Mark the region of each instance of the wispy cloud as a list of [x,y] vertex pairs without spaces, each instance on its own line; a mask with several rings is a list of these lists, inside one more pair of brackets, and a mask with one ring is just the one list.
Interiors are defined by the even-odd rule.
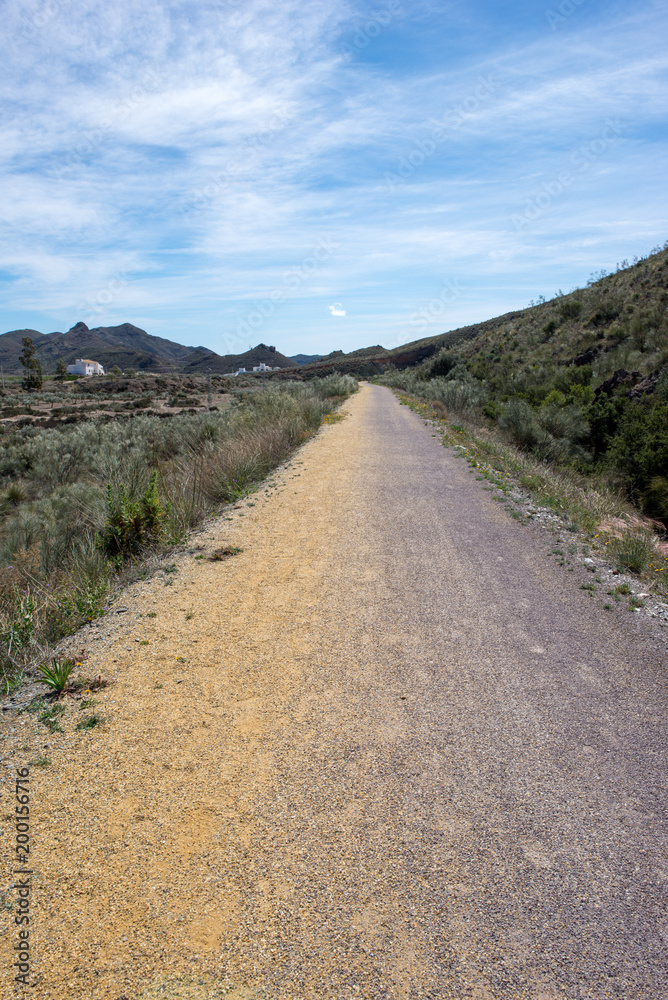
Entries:
[[[588,0],[554,32],[541,12],[518,12],[512,24],[500,21],[491,0],[477,5],[475,33],[464,3],[406,5],[326,0],[249,0],[185,6],[170,0],[102,7],[97,0],[52,0],[27,6],[20,0],[7,0],[3,17],[13,43],[5,51],[0,156],[4,197],[1,218],[4,327],[69,328],[87,303],[102,323],[132,320],[163,336],[220,349],[256,308],[285,286],[285,277],[325,238],[337,248],[263,320],[263,334],[288,352],[329,351],[332,326],[321,318],[349,314],[338,335],[346,349],[415,335],[415,313],[429,333],[485,317],[586,279],[589,272],[646,249],[665,237],[666,139],[659,120],[666,92],[665,11],[653,1],[613,9]],[[525,226],[512,222],[555,185],[574,151],[594,140],[609,118],[622,123],[618,138]],[[458,283],[456,298],[441,295],[445,280]]]

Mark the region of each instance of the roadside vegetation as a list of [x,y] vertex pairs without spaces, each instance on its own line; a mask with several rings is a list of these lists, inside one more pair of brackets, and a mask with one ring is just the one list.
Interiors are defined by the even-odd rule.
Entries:
[[434,405],[447,422],[447,440],[466,446],[473,458],[493,461],[501,472],[511,472],[540,502],[563,513],[585,531],[607,533],[609,546],[637,554],[628,556],[628,563],[656,570],[658,580],[665,568],[663,534],[668,524],[668,252],[664,249],[630,266],[624,261],[615,275],[593,275],[586,288],[534,304],[528,309],[464,331],[444,334],[439,351],[419,365],[399,371],[389,365],[378,381]]
[[5,693],[18,683],[29,664],[50,659],[50,646],[103,612],[117,587],[141,573],[148,554],[165,553],[183,541],[190,529],[228,503],[252,491],[259,482],[317,429],[325,417],[358,386],[352,377],[335,375],[307,383],[281,384],[280,389],[236,391],[229,408],[177,413],[171,416],[137,413],[125,419],[88,415],[85,420],[48,426],[7,422],[0,425],[0,682]]

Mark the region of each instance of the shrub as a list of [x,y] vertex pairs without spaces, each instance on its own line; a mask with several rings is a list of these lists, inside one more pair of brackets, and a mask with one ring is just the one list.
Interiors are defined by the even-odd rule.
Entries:
[[437,353],[429,368],[430,374],[432,378],[447,376],[451,370],[457,365],[460,359],[456,355],[444,348]]
[[137,555],[147,546],[156,544],[164,535],[169,507],[161,501],[157,487],[157,472],[153,471],[148,488],[137,502],[133,502],[128,495],[125,485],[121,482],[116,496],[112,484],[107,486],[107,518],[103,529],[98,536],[98,544],[107,557],[113,560],[123,560]]
[[569,300],[561,303],[559,310],[562,320],[569,320],[578,318],[583,308],[582,302],[578,300]]

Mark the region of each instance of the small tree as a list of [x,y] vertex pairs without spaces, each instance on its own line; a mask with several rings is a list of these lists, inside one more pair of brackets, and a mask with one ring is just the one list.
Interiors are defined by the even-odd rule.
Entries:
[[43,375],[41,363],[37,357],[32,338],[27,336],[22,338],[23,350],[19,358],[20,362],[24,368],[24,374],[22,382],[22,387],[27,391],[40,391],[42,387]]
[[64,379],[67,374],[67,366],[62,358],[58,360],[56,370],[56,378],[60,380]]
[[121,376],[123,374],[121,369],[118,365],[114,365],[110,370],[109,374],[112,376],[117,377]]

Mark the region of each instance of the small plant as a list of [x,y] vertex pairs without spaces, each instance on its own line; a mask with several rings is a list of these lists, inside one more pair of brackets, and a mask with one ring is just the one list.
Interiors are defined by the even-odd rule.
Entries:
[[21,713],[37,714],[45,710],[47,706],[47,703],[44,698],[40,696],[21,709]]
[[94,728],[104,721],[103,717],[96,714],[92,714],[79,722],[75,728],[78,731],[83,731]]
[[186,620],[190,620],[195,617],[194,616],[194,612],[192,610],[188,610],[185,615]]
[[646,534],[635,533],[630,531],[625,531],[621,538],[613,540],[610,545],[610,549],[617,563],[617,567],[620,571],[627,570],[637,575],[643,572],[648,566],[654,553],[652,542]]
[[52,733],[62,732],[59,717],[64,713],[65,709],[64,705],[60,704],[53,705],[39,716],[39,721],[43,723]]
[[38,673],[41,675],[40,682],[47,685],[58,694],[62,693],[66,688],[68,679],[71,672],[74,667],[74,661],[70,659],[58,660],[55,657],[50,664],[43,665],[38,668]]
[[153,618],[157,617],[157,613],[155,612],[150,612],[145,616],[148,618]]
[[581,584],[580,589],[582,589],[588,591],[595,591],[596,588],[594,584]]
[[208,558],[209,561],[220,561],[240,553],[243,549],[233,546],[225,546],[214,551]]
[[98,690],[107,687],[108,681],[100,676],[96,678],[80,678],[72,682],[68,687],[68,691],[83,691],[86,693]]
[[42,755],[38,757],[33,759],[29,762],[30,766],[37,767],[45,767],[51,765],[51,761],[46,755]]
[[629,608],[633,610],[643,608],[645,605],[643,601],[634,595],[629,598]]
[[164,573],[169,574],[173,574],[178,572],[178,566],[174,563],[173,563],[163,569]]
[[627,595],[633,593],[629,585],[625,583],[618,585],[615,589],[616,593],[622,595]]

